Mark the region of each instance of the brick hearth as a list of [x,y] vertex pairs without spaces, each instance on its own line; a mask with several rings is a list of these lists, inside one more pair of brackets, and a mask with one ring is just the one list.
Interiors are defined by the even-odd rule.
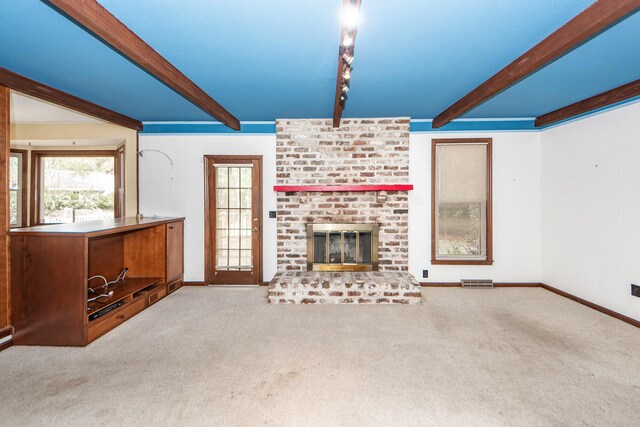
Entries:
[[269,285],[268,299],[270,303],[279,304],[293,304],[297,303],[308,304],[320,303],[347,304],[421,304],[421,286],[413,276],[406,272],[317,272],[278,272]]

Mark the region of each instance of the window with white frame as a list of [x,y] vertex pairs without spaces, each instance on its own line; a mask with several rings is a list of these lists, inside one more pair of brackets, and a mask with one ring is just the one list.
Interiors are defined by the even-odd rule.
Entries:
[[20,227],[27,224],[23,224],[23,187],[27,184],[23,182],[23,163],[24,161],[22,152],[10,152],[10,159],[9,189],[10,203],[10,227]]

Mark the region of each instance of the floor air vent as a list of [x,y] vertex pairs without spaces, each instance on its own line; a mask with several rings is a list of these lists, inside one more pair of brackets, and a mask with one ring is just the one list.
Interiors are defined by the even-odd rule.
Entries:
[[461,286],[464,288],[493,288],[493,281],[491,280],[463,280],[465,279],[461,280]]

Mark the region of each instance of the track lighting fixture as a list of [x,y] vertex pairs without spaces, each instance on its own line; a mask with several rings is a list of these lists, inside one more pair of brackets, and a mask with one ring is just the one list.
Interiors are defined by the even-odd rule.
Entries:
[[359,22],[359,10],[355,1],[349,4],[343,9],[342,16],[342,20],[344,27],[348,29],[352,29],[356,28]]
[[341,23],[340,44],[338,54],[338,65],[334,103],[333,126],[339,127],[343,109],[346,101],[350,83],[352,67],[351,66],[353,60],[355,40],[358,29],[360,18],[360,10],[361,0],[343,0],[343,8],[341,14]]

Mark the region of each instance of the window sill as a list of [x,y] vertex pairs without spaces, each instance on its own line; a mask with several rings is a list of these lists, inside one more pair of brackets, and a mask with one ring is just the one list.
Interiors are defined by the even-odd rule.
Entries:
[[495,262],[492,260],[453,260],[455,259],[449,260],[438,260],[432,259],[431,262],[432,265],[491,265]]

